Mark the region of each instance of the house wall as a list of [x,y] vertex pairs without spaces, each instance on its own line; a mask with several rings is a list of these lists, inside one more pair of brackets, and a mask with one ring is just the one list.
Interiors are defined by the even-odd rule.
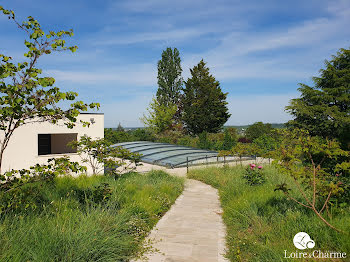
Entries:
[[[20,127],[14,131],[7,148],[5,150],[2,165],[2,172],[8,171],[12,169],[26,169],[38,163],[41,164],[47,163],[48,159],[55,157],[69,156],[71,161],[76,161],[83,165],[80,156],[76,153],[38,155],[38,134],[55,134],[55,135],[71,133],[72,134],[76,133],[78,138],[84,135],[87,135],[93,138],[104,138],[104,114],[81,114],[78,118],[77,125],[71,129],[67,128],[61,121],[55,125],[47,122],[37,123],[30,123]],[[52,143],[52,152],[60,152],[56,150],[67,150],[65,142],[63,136],[57,136],[57,141]],[[81,124],[79,124],[80,120],[91,122],[92,118],[93,120],[89,127],[85,127]],[[0,140],[5,135],[0,131]],[[88,167],[88,173],[92,173],[92,169]]]

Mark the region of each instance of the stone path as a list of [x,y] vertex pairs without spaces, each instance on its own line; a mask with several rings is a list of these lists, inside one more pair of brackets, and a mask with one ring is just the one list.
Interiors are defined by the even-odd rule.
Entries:
[[160,220],[149,236],[154,242],[153,246],[161,252],[148,254],[142,259],[137,261],[162,262],[222,262],[227,261],[223,256],[225,249],[225,228],[221,216],[221,209],[217,190],[210,186],[198,181],[187,179],[183,194],[179,197],[171,208]]

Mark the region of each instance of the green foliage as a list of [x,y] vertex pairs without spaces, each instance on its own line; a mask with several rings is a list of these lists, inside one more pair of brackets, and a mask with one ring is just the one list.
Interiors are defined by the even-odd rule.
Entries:
[[105,128],[104,131],[104,137],[107,142],[111,144],[116,144],[116,143],[132,141],[138,140],[132,133],[123,131],[118,131],[114,130],[111,128]]
[[122,127],[120,123],[119,123],[117,128],[116,131],[119,132],[125,132],[124,128]]
[[[62,119],[68,128],[72,128],[77,122],[77,117],[81,111],[99,107],[98,103],[87,104],[80,101],[73,102],[79,94],[72,92],[61,92],[59,88],[54,86],[55,79],[47,76],[41,77],[42,70],[36,67],[41,57],[56,52],[69,50],[75,53],[77,46],[66,46],[66,42],[63,38],[73,36],[73,31],[50,31],[46,33],[42,30],[41,25],[33,17],[29,16],[27,21],[20,23],[15,19],[15,15],[13,11],[7,10],[0,6],[0,11],[16,24],[18,28],[26,33],[27,39],[24,43],[27,49],[24,55],[26,58],[25,62],[14,63],[11,56],[0,54],[0,129],[4,134],[3,138],[0,142],[1,147],[0,152],[0,173],[3,154],[13,133],[18,127],[31,122],[35,122],[48,121],[52,123],[56,123]],[[62,101],[72,101],[72,104],[66,110],[59,106]],[[89,125],[89,122],[81,122],[85,125]]]
[[102,184],[97,185],[92,188],[83,188],[85,189],[77,188],[72,190],[73,195],[74,195],[81,204],[96,205],[105,204],[110,199],[112,195],[112,191],[111,187],[109,183],[100,183]]
[[343,148],[350,149],[350,49],[342,49],[329,61],[325,60],[325,68],[320,70],[320,77],[313,77],[314,86],[309,86],[305,84],[301,84],[298,90],[302,93],[300,98],[292,99],[290,103],[285,109],[294,116],[294,119],[288,122],[288,126],[304,129],[309,131],[311,135],[315,135],[325,137],[338,139],[342,144]]
[[263,167],[261,166],[256,167],[256,165],[254,164],[250,164],[250,166],[246,167],[243,177],[248,185],[253,186],[260,185],[266,182],[266,179],[263,171]]
[[[77,152],[82,159],[82,163],[87,163],[92,169],[94,175],[101,173],[103,171],[107,171],[107,173],[112,175],[116,177],[123,173],[131,170],[130,167],[131,164],[139,162],[141,156],[137,153],[132,153],[128,150],[122,147],[113,147],[104,139],[93,139],[90,137],[85,135],[80,137],[79,141],[74,141],[70,143],[71,146],[77,149]],[[128,162],[125,161],[127,158]]]
[[[72,162],[66,157],[61,158],[55,158],[49,159],[47,164],[37,164],[29,169],[13,170],[0,174],[0,213],[19,209],[24,210],[28,208],[33,209],[37,209],[37,203],[33,199],[37,194],[37,192],[27,185],[34,184],[52,183],[56,177],[74,173],[79,174],[86,171],[86,167],[80,165],[76,162]],[[41,198],[39,202],[45,202]]]
[[183,130],[176,128],[178,126],[174,126],[173,129],[163,131],[162,133],[156,134],[156,141],[158,142],[174,144],[178,144],[179,139],[184,135],[183,132]]
[[209,139],[208,141],[208,136],[207,132],[201,132],[203,133],[199,134],[198,138],[199,138],[197,145],[198,148],[203,149],[209,149],[212,147],[212,143],[210,143]]
[[180,98],[180,92],[182,89],[183,80],[181,76],[182,70],[181,65],[181,61],[178,49],[168,48],[162,52],[162,59],[158,61],[158,85],[159,87],[157,91],[157,101],[162,105],[166,107],[169,106],[178,105]]
[[222,150],[230,150],[236,145],[237,141],[232,137],[231,133],[234,133],[236,136],[235,129],[229,128],[231,129],[227,128],[224,131],[224,138],[223,143],[221,149]]
[[209,73],[209,69],[202,59],[191,71],[191,76],[185,83],[183,102],[183,115],[182,119],[189,132],[193,134],[202,134],[204,131],[214,133],[220,131],[230,116],[228,111],[226,99],[227,93],[222,92],[219,82]]
[[156,138],[152,132],[148,129],[142,128],[138,128],[132,132],[132,134],[135,138],[135,140],[140,141],[150,141],[154,142]]
[[174,116],[177,111],[177,106],[173,104],[168,106],[160,103],[157,99],[153,98],[147,110],[148,111],[148,115],[144,115],[141,119],[142,122],[153,131],[156,133],[160,133],[170,129],[175,125],[175,121]]
[[255,155],[259,155],[260,150],[255,144],[249,143],[237,143],[232,149],[232,153],[241,157],[242,156]]
[[[350,239],[348,235],[339,233],[326,226],[310,209],[301,209],[296,202],[286,199],[282,193],[274,192],[275,184],[285,182],[291,185],[291,191],[297,199],[302,199],[302,196],[291,178],[280,173],[272,166],[264,166],[266,182],[259,186],[250,187],[242,177],[245,171],[245,167],[213,167],[198,169],[190,169],[189,178],[200,180],[218,189],[223,212],[222,216],[226,227],[227,258],[231,261],[246,261],[261,262],[282,261],[286,249],[287,253],[296,252],[292,241],[295,234],[299,232],[307,232],[312,238],[316,239],[317,249],[341,251],[348,253],[350,249]],[[350,231],[350,207],[341,208],[333,206],[330,210],[332,217],[332,224],[346,232]]]
[[[297,129],[291,132],[286,132],[285,136],[275,155],[275,163],[281,173],[293,178],[294,182],[299,186],[298,188],[304,199],[300,201],[294,198],[289,192],[287,186],[278,185],[276,189],[281,190],[289,198],[301,205],[312,210],[322,221],[332,228],[338,230],[327,221],[322,214],[323,211],[328,210],[329,203],[340,200],[344,191],[344,187],[349,189],[349,185],[345,185],[340,181],[337,160],[344,157],[349,158],[349,152],[342,150],[338,142],[334,140],[330,140],[317,137],[311,137],[307,131]],[[349,176],[349,173],[345,171],[342,175]]]
[[143,241],[155,224],[170,207],[183,190],[183,180],[160,171],[154,171],[144,175],[130,173],[115,181],[112,177],[100,176],[58,177],[54,179],[54,183],[46,184],[31,184],[31,190],[36,194],[30,194],[33,198],[28,202],[34,202],[39,206],[35,209],[28,208],[25,210],[20,208],[0,214],[0,261],[118,261],[130,261],[151,247],[143,247]]
[[275,149],[276,150],[277,149],[280,143],[278,139],[270,135],[270,136],[263,134],[263,135],[255,139],[253,143],[254,144],[260,149],[260,153],[262,157],[271,157]]
[[195,137],[188,135],[186,135],[178,139],[178,143],[177,144],[179,145],[191,147],[197,147],[198,143],[199,143],[198,138],[199,137]]
[[245,134],[248,139],[253,141],[263,135],[269,136],[270,135],[272,131],[272,127],[270,123],[265,124],[262,122],[256,122],[248,127],[245,132]]

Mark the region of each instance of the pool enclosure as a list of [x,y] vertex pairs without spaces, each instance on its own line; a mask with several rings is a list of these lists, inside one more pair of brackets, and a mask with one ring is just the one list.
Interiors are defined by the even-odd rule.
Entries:
[[[141,161],[147,163],[163,166],[170,167],[168,168],[184,167],[188,165],[196,165],[214,163],[221,162],[225,161],[224,157],[219,157],[218,152],[195,148],[164,143],[158,143],[146,141],[136,141],[132,142],[127,142],[119,143],[112,146],[120,146],[132,152],[141,154]],[[226,161],[236,161],[240,158],[236,157],[228,157]]]

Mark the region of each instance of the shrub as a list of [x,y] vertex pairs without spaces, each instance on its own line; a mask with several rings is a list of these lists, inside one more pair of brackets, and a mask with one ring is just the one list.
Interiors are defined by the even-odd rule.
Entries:
[[[326,211],[328,217],[331,217],[329,210],[329,205],[334,201],[341,200],[344,190],[343,182],[348,182],[343,178],[349,175],[349,167],[348,162],[349,156],[349,152],[341,149],[339,141],[310,136],[308,131],[297,129],[291,131],[287,131],[279,149],[276,153],[276,158],[275,163],[281,173],[291,177],[298,186],[298,190],[304,196],[301,202],[292,195],[288,186],[285,182],[276,186],[276,190],[280,190],[290,199],[302,206],[311,210],[327,225],[335,230],[340,231],[327,221],[324,211]],[[339,177],[342,177],[342,181],[339,181]]]
[[245,137],[240,137],[238,140],[238,142],[243,143],[250,143],[253,142],[249,139]]
[[[228,130],[230,129],[225,129],[224,132],[224,136],[222,146],[220,149],[225,150],[231,150],[233,146],[237,145],[236,144],[236,141],[234,137],[233,138],[230,132],[231,130],[232,129]],[[234,128],[233,130],[235,130]]]
[[148,129],[142,128],[138,128],[132,132],[132,134],[135,139],[135,140],[142,141],[150,141],[154,142],[156,139],[156,138],[152,132]]
[[112,195],[112,190],[109,184],[107,183],[102,183],[92,188],[88,188],[84,189],[77,188],[73,191],[78,200],[81,204],[100,204],[105,203],[109,200]]
[[207,132],[203,132],[198,136],[199,138],[199,140],[197,144],[197,147],[201,149],[210,149],[212,147],[212,143],[208,140],[208,136]]
[[246,183],[252,186],[259,185],[260,185],[266,182],[265,174],[264,174],[262,166],[257,166],[254,164],[250,164],[246,169],[244,174],[243,177],[246,181]]
[[196,137],[194,137],[187,135],[185,136],[184,136],[180,138],[179,137],[178,143],[179,145],[191,147],[196,147],[196,146],[198,142],[198,138]]

